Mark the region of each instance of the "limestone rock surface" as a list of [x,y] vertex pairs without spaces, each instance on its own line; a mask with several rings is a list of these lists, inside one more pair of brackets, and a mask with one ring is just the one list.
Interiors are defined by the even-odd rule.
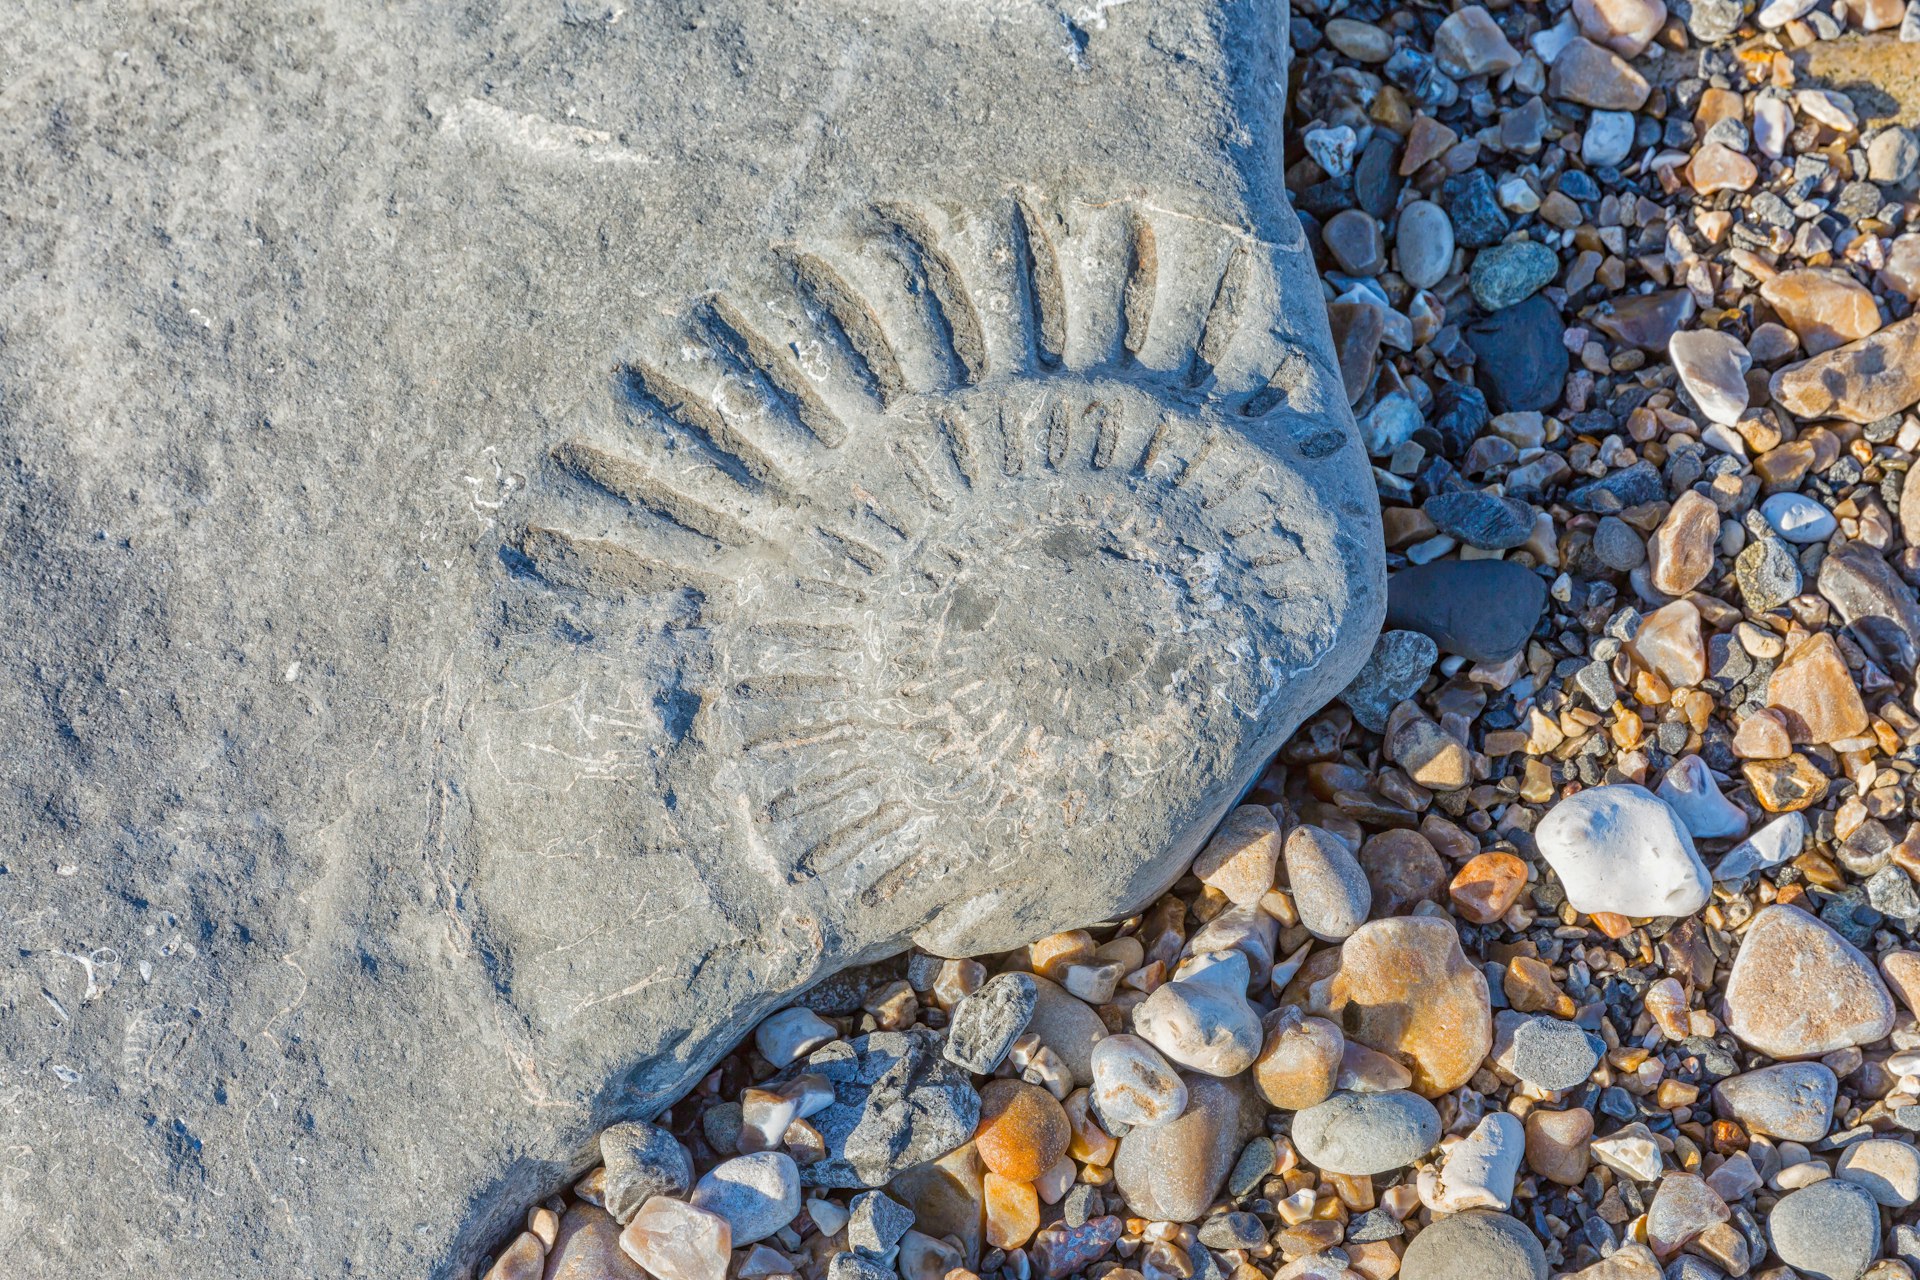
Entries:
[[842,969],[920,943],[946,955],[993,951],[1140,908],[1165,887],[1299,719],[1345,689],[1368,654],[1385,604],[1377,500],[1350,415],[1300,224],[1283,202],[1286,11],[1241,0],[1108,6],[1094,24],[1071,2],[671,0],[395,5],[356,0],[139,6],[84,0],[16,10],[3,35],[7,337],[0,345],[0,608],[14,624],[0,656],[0,795],[10,944],[0,965],[0,1096],[9,1097],[8,1261],[30,1275],[457,1276],[588,1161],[599,1130],[656,1114],[757,1021]]

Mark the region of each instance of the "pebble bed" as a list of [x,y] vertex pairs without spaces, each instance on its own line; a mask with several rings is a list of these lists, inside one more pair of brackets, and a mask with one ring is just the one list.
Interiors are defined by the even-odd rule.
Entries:
[[917,954],[836,978],[780,1012],[666,1114],[603,1133],[599,1164],[488,1259],[485,1280],[1486,1280],[1913,1279],[1920,1264],[1920,891],[1920,597],[1920,484],[1906,484],[1920,436],[1920,138],[1836,87],[1800,83],[1797,57],[1819,42],[1897,42],[1920,62],[1920,0],[1586,0],[1447,9],[1364,2],[1295,9],[1297,148],[1286,180],[1321,263],[1340,368],[1378,481],[1391,574],[1387,629],[1353,688],[1300,728],[1168,894],[1136,916],[1046,937],[1012,954],[955,961]]

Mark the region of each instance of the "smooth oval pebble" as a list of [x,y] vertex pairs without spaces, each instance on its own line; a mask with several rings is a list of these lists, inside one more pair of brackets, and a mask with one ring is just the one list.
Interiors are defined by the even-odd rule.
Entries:
[[1337,1026],[1323,1018],[1304,1017],[1297,1006],[1285,1006],[1266,1016],[1266,1040],[1252,1070],[1255,1087],[1276,1108],[1295,1111],[1321,1103],[1334,1092],[1347,1042]]
[[1440,1137],[1440,1119],[1432,1103],[1408,1090],[1382,1093],[1340,1093],[1295,1115],[1292,1132],[1293,1142],[1304,1158],[1324,1172],[1368,1176],[1405,1167],[1432,1148]]
[[1015,1182],[1033,1182],[1054,1165],[1066,1152],[1072,1134],[1065,1111],[1051,1093],[1037,1085],[1014,1079],[995,1079],[980,1089],[980,1118],[973,1136],[976,1150],[988,1170]]
[[1827,1136],[1839,1083],[1833,1071],[1823,1064],[1812,1062],[1773,1064],[1724,1079],[1714,1086],[1712,1097],[1716,1114],[1738,1122],[1752,1134],[1805,1143],[1814,1143]]
[[1794,905],[1772,904],[1756,914],[1743,936],[1724,990],[1730,1031],[1749,1046],[1777,1059],[1810,1057],[1883,1039],[1893,1029],[1894,1007],[1882,979],[1858,949],[1821,921]]
[[1188,1107],[1179,1119],[1164,1125],[1135,1129],[1121,1139],[1113,1164],[1114,1184],[1134,1214],[1155,1221],[1186,1222],[1198,1220],[1216,1200],[1242,1148],[1263,1129],[1267,1110],[1245,1076],[1225,1080],[1200,1074],[1185,1077],[1189,1095]]
[[1340,942],[1365,923],[1373,900],[1368,879],[1352,849],[1336,835],[1305,823],[1288,834],[1283,848],[1289,888],[1302,926],[1318,940]]
[[1400,1280],[1548,1280],[1548,1267],[1542,1246],[1527,1227],[1509,1214],[1490,1210],[1473,1210],[1440,1219],[1421,1231],[1407,1247],[1399,1270]]
[[692,1206],[724,1218],[730,1229],[733,1248],[769,1237],[790,1223],[801,1210],[800,1170],[787,1153],[769,1151],[734,1157],[716,1166],[697,1182],[690,1200]]
[[1094,1047],[1092,1061],[1093,1075],[1092,1094],[1102,1119],[1130,1126],[1150,1126],[1167,1123],[1179,1117],[1187,1107],[1188,1093],[1185,1083],[1164,1057],[1149,1043],[1134,1035],[1120,1034],[1107,1037]]
[[1450,218],[1442,207],[1430,201],[1418,200],[1411,202],[1400,211],[1396,239],[1399,270],[1403,278],[1416,288],[1429,288],[1439,283],[1451,270],[1455,249],[1455,235]]
[[1766,1224],[1768,1236],[1779,1258],[1809,1280],[1859,1280],[1878,1253],[1880,1218],[1874,1197],[1861,1187],[1840,1179],[1826,1179],[1784,1195],[1771,1211]]

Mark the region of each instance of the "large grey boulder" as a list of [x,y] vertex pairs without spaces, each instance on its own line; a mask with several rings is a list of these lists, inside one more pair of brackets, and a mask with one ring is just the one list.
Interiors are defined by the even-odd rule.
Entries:
[[1281,196],[1286,10],[1264,2],[686,0],[26,5],[0,27],[6,257],[0,325],[0,726],[0,893],[8,944],[0,964],[0,1247],[23,1275],[458,1276],[529,1201],[580,1168],[600,1127],[654,1114],[760,1016],[836,969],[919,942],[946,954],[997,949],[1139,906],[1165,885],[1295,722],[1344,688],[1367,655],[1384,606],[1377,518],[1299,227]]

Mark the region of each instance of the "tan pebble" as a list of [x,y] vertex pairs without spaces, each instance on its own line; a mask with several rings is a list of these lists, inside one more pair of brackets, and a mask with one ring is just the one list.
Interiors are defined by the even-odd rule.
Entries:
[[1456,927],[1446,918],[1408,917],[1371,921],[1342,943],[1338,968],[1329,987],[1329,1005],[1349,1039],[1402,1061],[1412,1072],[1414,1089],[1431,1098],[1464,1084],[1477,1069],[1492,1043],[1491,1005],[1484,974],[1463,956]]
[[1072,930],[1045,937],[1028,945],[1028,962],[1032,972],[1056,981],[1068,966],[1090,960],[1095,949],[1091,935],[1084,930]]
[[1553,97],[1603,109],[1635,111],[1644,104],[1650,92],[1647,80],[1616,54],[1585,39],[1576,38],[1567,45],[1554,60],[1550,70],[1547,92]]
[[1745,191],[1752,187],[1759,177],[1757,166],[1746,155],[1717,142],[1710,142],[1698,149],[1685,167],[1685,175],[1688,183],[1698,195],[1711,195],[1721,191]]
[[1678,596],[1691,590],[1712,572],[1720,525],[1719,511],[1712,501],[1695,491],[1689,490],[1681,495],[1648,542],[1649,569],[1654,587],[1667,594]]
[[1090,1166],[1103,1167],[1110,1164],[1118,1143],[1093,1117],[1090,1110],[1091,1095],[1089,1089],[1077,1089],[1062,1103],[1072,1133],[1067,1154],[1074,1160]]
[[1235,905],[1255,905],[1273,885],[1275,871],[1282,849],[1280,828],[1271,810],[1263,805],[1240,805],[1228,816],[1193,863],[1192,873],[1204,883],[1218,889]]
[[1920,1014],[1920,951],[1896,950],[1885,953],[1879,960],[1879,969],[1893,993],[1910,1012]]
[[1700,611],[1690,600],[1674,601],[1648,614],[1635,634],[1631,645],[1635,658],[1671,687],[1698,685],[1707,676],[1707,656]]
[[1390,714],[1386,732],[1385,753],[1392,762],[1399,765],[1419,785],[1441,791],[1458,790],[1472,782],[1472,759],[1465,746],[1408,702],[1401,704]]
[[1871,1044],[1891,1032],[1895,1011],[1885,984],[1860,951],[1823,922],[1796,907],[1775,904],[1760,910],[1746,930],[1725,986],[1729,1030],[1744,1043],[1774,1058],[1787,1059],[1814,1056],[1850,1046]]
[[1625,58],[1633,58],[1642,54],[1666,22],[1668,10],[1664,0],[1574,0],[1573,11],[1581,33],[1585,38]]
[[1323,32],[1328,42],[1341,53],[1363,63],[1385,62],[1390,55],[1393,47],[1392,37],[1384,30],[1371,24],[1344,18],[1334,18],[1324,25]]
[[994,1079],[981,1090],[980,1120],[974,1135],[975,1150],[988,1169],[1000,1177],[1028,1184],[1041,1176],[1066,1153],[1072,1134],[1066,1113],[1053,1095],[1043,1088],[1019,1080]]
[[1576,1186],[1585,1180],[1590,1164],[1588,1141],[1594,1131],[1594,1118],[1589,1110],[1575,1108],[1562,1111],[1535,1109],[1525,1119],[1525,1157],[1528,1168],[1550,1181],[1566,1186]]
[[1741,772],[1764,809],[1775,814],[1803,810],[1824,799],[1830,786],[1829,779],[1805,756],[1797,752],[1777,760],[1751,760],[1743,763]]
[[1441,22],[1432,39],[1432,53],[1443,70],[1457,78],[1501,73],[1517,66],[1521,58],[1487,10],[1481,5],[1468,5],[1455,10]]
[[1447,868],[1430,842],[1416,830],[1390,829],[1370,837],[1361,846],[1357,859],[1370,887],[1371,909],[1374,915],[1389,916],[1404,914],[1420,901],[1442,901],[1448,879]]
[[1844,271],[1830,268],[1803,268],[1784,272],[1760,284],[1760,295],[1798,337],[1809,356],[1818,355],[1869,336],[1881,327],[1881,315],[1871,291]]
[[485,1280],[541,1280],[545,1262],[546,1250],[540,1238],[530,1231],[521,1231],[486,1274]]
[[1426,165],[1444,155],[1455,146],[1459,139],[1457,134],[1452,128],[1425,115],[1417,115],[1413,121],[1400,162],[1399,171],[1402,176],[1409,176],[1416,173]]
[[1831,634],[1818,631],[1790,650],[1768,680],[1768,702],[1784,713],[1793,742],[1829,743],[1862,735],[1868,727],[1867,715],[1856,685]]
[[1527,865],[1512,854],[1495,851],[1480,854],[1472,859],[1456,873],[1447,889],[1456,913],[1476,924],[1490,924],[1504,916],[1517,900],[1527,881]]
[[887,1186],[888,1194],[914,1211],[916,1229],[936,1238],[954,1236],[969,1256],[976,1256],[982,1251],[986,1173],[971,1142],[938,1160],[913,1167],[896,1176]]
[[1870,423],[1901,412],[1920,402],[1920,316],[1913,316],[1881,329],[1872,336],[1786,367],[1772,375],[1770,394],[1789,412],[1804,419],[1840,418],[1857,423]]
[[1325,1019],[1304,1016],[1296,1006],[1284,1006],[1266,1016],[1264,1045],[1253,1067],[1254,1084],[1272,1106],[1289,1110],[1301,1110],[1324,1101],[1334,1092],[1346,1039],[1338,1027]]
[[567,1209],[560,1221],[543,1280],[648,1280],[646,1274],[620,1247],[620,1225],[603,1210],[587,1204],[576,1204]]
[[730,1258],[731,1230],[726,1218],[666,1196],[657,1195],[647,1200],[627,1223],[620,1237],[621,1247],[657,1280],[725,1280]]
[[1511,1008],[1522,1013],[1548,1013],[1560,1018],[1572,1018],[1576,1011],[1573,1000],[1562,991],[1552,977],[1550,966],[1536,958],[1524,956],[1513,956],[1509,961],[1503,977],[1503,991]]
[[1792,753],[1791,736],[1784,717],[1776,710],[1762,709],[1741,722],[1733,738],[1732,748],[1735,755],[1744,760],[1779,760]]
[[1020,1248],[1032,1238],[1039,1225],[1039,1196],[1031,1182],[1014,1180],[989,1171],[983,1181],[985,1204],[987,1242],[994,1247],[1004,1249]]
[[964,997],[979,989],[987,978],[986,966],[975,960],[946,960],[941,966],[932,989],[935,1005],[950,1012]]

